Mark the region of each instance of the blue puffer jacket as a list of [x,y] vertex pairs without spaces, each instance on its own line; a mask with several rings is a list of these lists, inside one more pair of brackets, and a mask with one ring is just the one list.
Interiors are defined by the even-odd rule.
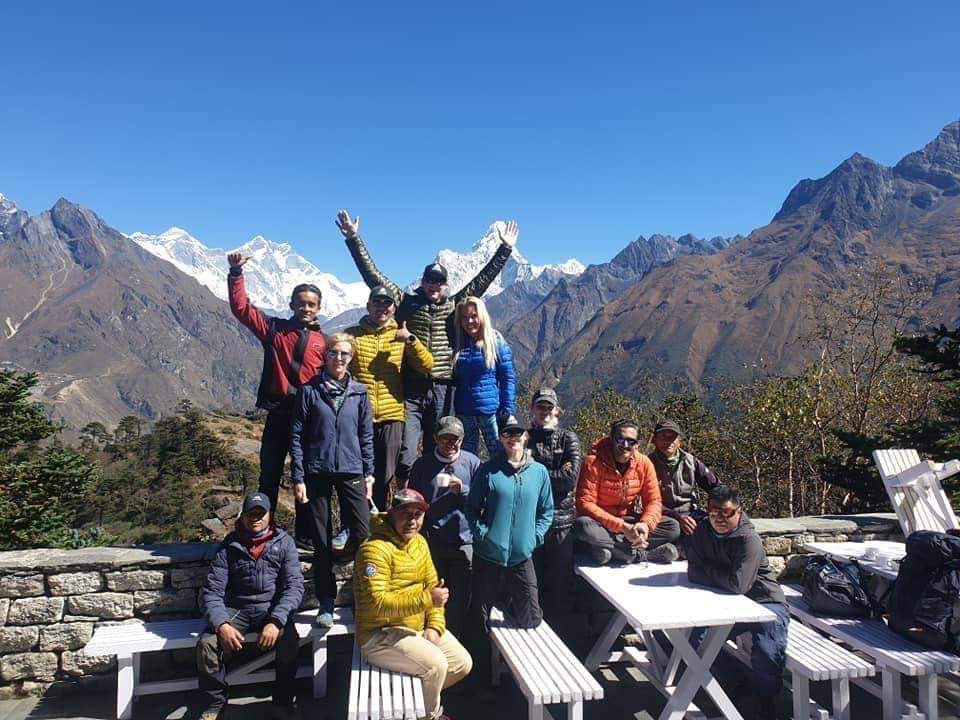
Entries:
[[542,544],[553,520],[553,505],[552,490],[548,470],[542,465],[532,460],[528,449],[522,465],[517,469],[508,462],[503,454],[479,467],[472,480],[465,510],[474,538],[474,553],[489,562],[502,566],[512,567],[530,558],[535,548]]
[[481,349],[472,344],[461,350],[456,359],[454,373],[456,386],[455,397],[456,415],[515,415],[516,378],[512,354],[512,350],[500,334],[496,332],[497,360],[495,368],[491,369],[486,367]]
[[226,608],[243,609],[258,615],[263,614],[276,620],[278,626],[283,627],[287,622],[289,615],[299,607],[304,591],[304,580],[293,538],[280,528],[274,528],[274,536],[269,540],[259,559],[255,560],[248,549],[238,539],[236,532],[232,532],[223,540],[214,557],[211,568],[200,594],[201,609],[211,628],[215,630],[232,619]]
[[373,476],[374,468],[372,414],[366,385],[349,380],[339,411],[335,410],[330,397],[322,384],[322,376],[318,376],[298,391],[291,426],[290,450],[292,479],[295,483],[304,482],[305,473],[341,473],[355,475]]

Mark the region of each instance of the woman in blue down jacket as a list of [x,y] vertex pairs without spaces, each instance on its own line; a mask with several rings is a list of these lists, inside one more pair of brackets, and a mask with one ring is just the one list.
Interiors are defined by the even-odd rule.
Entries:
[[493,328],[484,303],[479,297],[467,296],[456,306],[454,323],[456,332],[454,376],[455,382],[455,410],[464,427],[463,449],[476,455],[481,433],[490,458],[500,451],[498,420],[503,424],[515,414],[516,378],[511,349],[501,335]]

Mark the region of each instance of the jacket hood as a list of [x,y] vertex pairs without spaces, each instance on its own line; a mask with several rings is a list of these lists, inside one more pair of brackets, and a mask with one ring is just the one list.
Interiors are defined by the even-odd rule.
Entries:
[[391,317],[383,327],[377,327],[372,321],[368,315],[364,315],[359,322],[360,327],[364,330],[376,333],[384,332],[388,330],[396,330],[398,326],[395,318]]

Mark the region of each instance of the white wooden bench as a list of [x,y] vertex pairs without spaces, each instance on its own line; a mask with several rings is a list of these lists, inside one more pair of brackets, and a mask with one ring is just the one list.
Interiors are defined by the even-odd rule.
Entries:
[[425,705],[420,678],[388,670],[372,665],[362,657],[358,645],[354,642],[347,716],[348,720],[415,720],[426,715]]
[[[93,656],[116,655],[118,680],[117,693],[117,719],[126,720],[132,717],[134,696],[191,690],[198,688],[197,677],[153,682],[140,682],[140,660],[144,653],[195,647],[200,637],[208,629],[204,618],[196,618],[142,624],[123,624],[99,627],[83,650],[84,654]],[[312,641],[313,667],[300,667],[296,677],[313,676],[313,697],[325,697],[327,684],[327,637],[351,633],[355,632],[352,608],[337,608],[334,614],[334,626],[327,631],[319,631],[313,623],[317,610],[305,611],[295,615],[295,626],[302,645]],[[274,660],[274,653],[269,651],[227,673],[227,682],[232,685],[273,681],[275,671],[262,669]],[[244,639],[249,642],[257,640],[258,633],[248,633]]]
[[545,705],[556,703],[566,703],[568,720],[583,720],[583,701],[603,699],[603,689],[591,674],[558,637],[545,621],[533,629],[519,629],[496,608],[491,612],[490,628],[493,680],[496,686],[504,669],[500,660],[504,660],[528,702],[528,716],[530,720],[541,720],[552,717]]
[[960,527],[958,520],[942,487],[941,481],[960,472],[960,460],[951,460],[946,463],[922,462],[916,449],[879,449],[872,452],[873,457],[899,521],[905,538],[918,529],[942,532]]
[[802,622],[827,634],[872,658],[882,675],[882,689],[878,689],[874,683],[858,681],[858,685],[882,699],[884,720],[905,720],[919,717],[915,706],[904,703],[901,690],[901,679],[903,675],[915,677],[918,685],[920,711],[927,720],[939,720],[937,683],[938,675],[953,672],[960,668],[960,657],[948,652],[923,649],[889,629],[881,620],[824,617],[811,611],[805,603],[799,590],[790,586],[783,586],[791,614]]
[[[806,720],[812,717],[818,720],[850,720],[850,702],[849,683],[851,679],[871,677],[876,673],[874,665],[799,622],[791,622],[788,627],[788,642],[786,650],[786,666],[791,675],[794,720]],[[832,686],[832,715],[809,698],[809,685],[811,681],[830,681]],[[727,650],[738,659],[748,665],[750,661],[747,651],[729,640]]]

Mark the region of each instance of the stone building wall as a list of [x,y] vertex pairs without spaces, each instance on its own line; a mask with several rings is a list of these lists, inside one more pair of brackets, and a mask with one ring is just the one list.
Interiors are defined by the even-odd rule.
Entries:
[[[73,551],[46,549],[0,553],[0,699],[14,696],[110,687],[115,681],[115,657],[87,657],[80,652],[97,627],[107,624],[134,623],[198,616],[197,597],[216,544],[191,543],[123,548],[90,548]],[[881,539],[898,539],[899,527],[893,514],[754,520],[774,569],[787,579],[801,568],[803,542]],[[172,653],[152,653],[144,663],[143,672],[153,679],[170,673],[172,665],[189,671],[192,653],[180,651]],[[350,567],[339,568],[339,605],[352,603],[349,581]],[[303,608],[317,607],[311,581],[307,582]],[[305,575],[313,577],[307,554],[301,557]]]

